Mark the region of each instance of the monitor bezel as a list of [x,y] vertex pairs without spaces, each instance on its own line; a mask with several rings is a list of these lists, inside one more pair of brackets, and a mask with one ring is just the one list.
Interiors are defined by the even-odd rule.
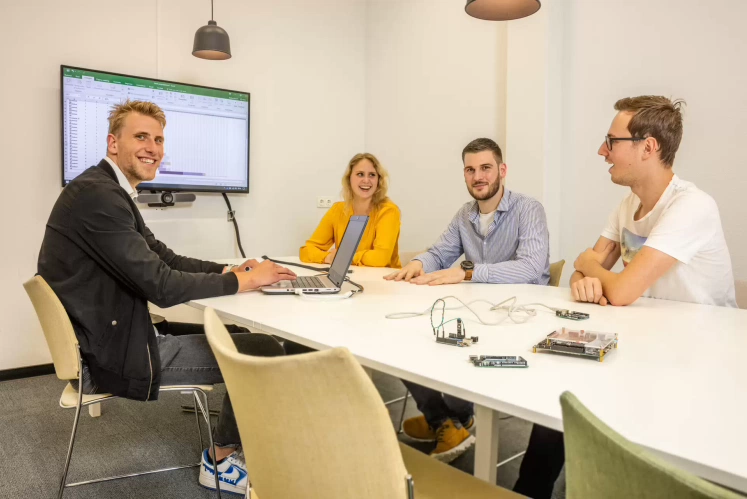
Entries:
[[162,79],[101,70],[61,64],[60,69],[60,127],[61,153],[60,160],[61,185],[63,189],[71,181],[65,182],[64,161],[65,150],[64,131],[64,69],[70,69],[88,71],[126,77],[143,79],[172,84],[184,85],[199,88],[243,94],[247,95],[247,153],[246,176],[246,187],[236,188],[230,188],[222,186],[186,186],[182,185],[176,186],[165,184],[143,183],[138,186],[138,191],[169,192],[233,193],[242,194],[250,192],[251,114],[251,96],[249,92],[168,80]]

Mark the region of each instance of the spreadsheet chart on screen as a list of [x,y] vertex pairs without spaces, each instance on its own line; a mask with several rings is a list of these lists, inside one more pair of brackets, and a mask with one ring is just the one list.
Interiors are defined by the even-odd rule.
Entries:
[[62,71],[63,157],[63,183],[66,184],[89,167],[97,164],[107,153],[108,117],[111,107],[128,99],[154,102],[165,111],[167,125],[164,132],[164,156],[156,178],[140,187],[157,189],[205,190],[216,188],[227,191],[248,189],[249,119],[249,94],[232,92],[83,70],[65,67]]

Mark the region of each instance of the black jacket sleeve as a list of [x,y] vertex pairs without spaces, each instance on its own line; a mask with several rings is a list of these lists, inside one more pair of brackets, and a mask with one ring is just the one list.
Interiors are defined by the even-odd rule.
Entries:
[[[160,307],[165,308],[194,299],[234,294],[238,291],[238,281],[234,273],[219,274],[211,272],[215,269],[204,262],[178,257],[155,238],[144,226],[138,231],[137,220],[123,192],[118,186],[97,184],[98,188],[86,187],[81,190],[70,217],[72,230],[77,233],[86,252],[106,271],[116,277],[118,281],[139,295]],[[153,240],[153,245],[165,255],[167,259],[184,269],[195,269],[196,273],[172,268],[149,244],[148,233]],[[102,189],[110,191],[102,195]]]

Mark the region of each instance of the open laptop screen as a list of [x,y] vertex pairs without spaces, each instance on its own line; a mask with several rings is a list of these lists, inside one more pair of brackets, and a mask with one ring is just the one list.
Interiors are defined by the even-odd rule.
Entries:
[[365,216],[352,216],[347,227],[339,248],[336,253],[328,275],[330,279],[337,287],[341,287],[357,248],[368,221],[369,217]]

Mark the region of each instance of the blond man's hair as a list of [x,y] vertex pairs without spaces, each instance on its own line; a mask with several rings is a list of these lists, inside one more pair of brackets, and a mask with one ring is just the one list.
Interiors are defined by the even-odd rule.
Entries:
[[375,170],[379,176],[378,181],[377,189],[372,198],[372,206],[373,210],[378,209],[382,204],[388,200],[387,195],[389,179],[389,175],[387,171],[375,156],[369,153],[358,153],[349,162],[345,172],[342,177],[342,190],[343,198],[348,207],[352,207],[353,197],[353,192],[350,180],[353,168],[361,161],[365,159],[369,160],[373,165]]
[[165,128],[166,124],[165,112],[157,105],[151,102],[143,101],[134,101],[126,100],[126,101],[113,107],[110,112],[108,117],[109,125],[109,129],[108,133],[118,137],[124,125],[124,121],[129,114],[136,113],[154,118]]
[[627,127],[633,138],[645,138],[652,137],[656,139],[659,144],[659,154],[661,162],[668,167],[673,167],[675,155],[679,147],[683,133],[683,121],[681,107],[687,104],[681,99],[672,100],[662,96],[640,96],[620,99],[616,102],[614,107],[617,111],[634,113]]

